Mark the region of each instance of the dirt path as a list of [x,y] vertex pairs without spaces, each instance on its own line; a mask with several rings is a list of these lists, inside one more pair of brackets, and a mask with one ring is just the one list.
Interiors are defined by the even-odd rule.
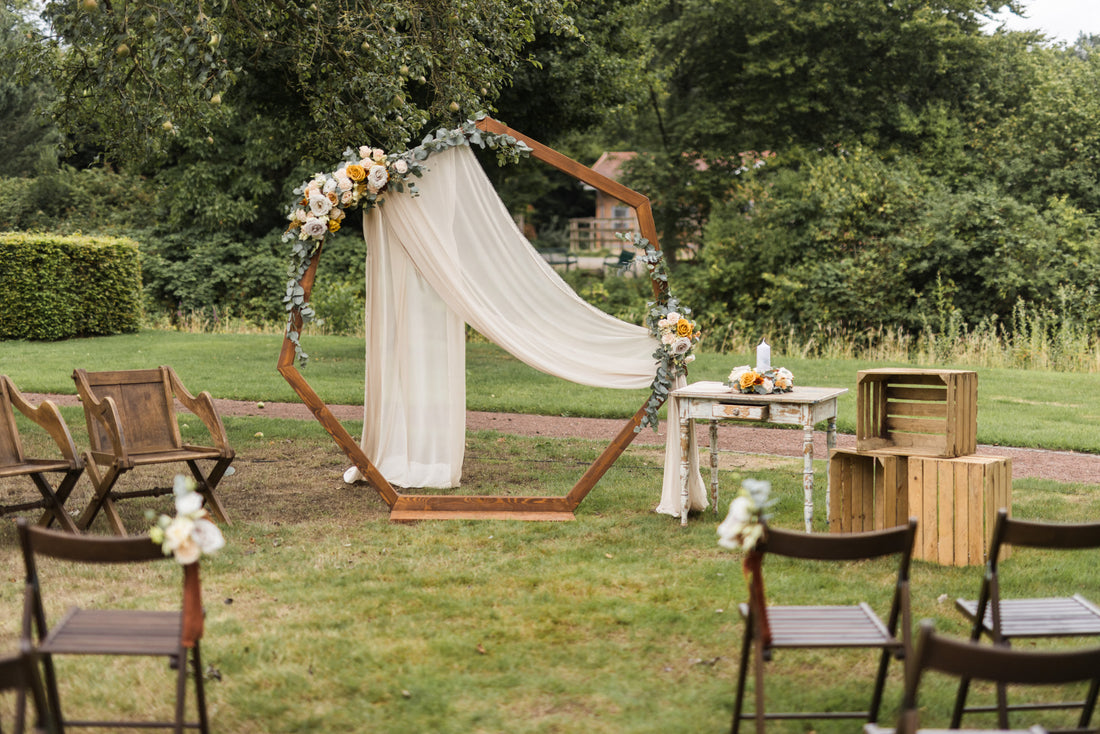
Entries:
[[[468,411],[467,426],[469,430],[492,430],[511,435],[584,438],[609,442],[625,424],[623,420],[530,415]],[[1036,477],[1063,482],[1100,484],[1100,455],[1061,451],[980,445],[977,454],[1011,457],[1014,478]],[[719,451],[792,457],[802,457],[802,432],[797,430],[758,428],[727,424],[719,430]],[[255,402],[215,399],[215,403],[222,416],[263,416],[277,418],[312,420],[313,416],[305,405],[296,403],[265,403],[263,409]],[[641,432],[634,442],[649,445],[664,445],[666,424],[662,423],[658,433],[648,429]],[[328,406],[339,420],[357,420],[362,418],[362,408],[355,406]],[[34,403],[48,397],[59,405],[79,405],[76,395],[26,395]],[[827,455],[824,434],[819,432],[815,436],[815,457],[823,458]],[[855,448],[855,436],[838,435],[837,447]],[[697,435],[701,447],[709,445],[708,430],[700,426]]]

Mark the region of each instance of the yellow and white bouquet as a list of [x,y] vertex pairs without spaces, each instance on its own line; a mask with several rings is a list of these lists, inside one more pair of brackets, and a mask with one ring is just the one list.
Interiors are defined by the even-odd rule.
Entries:
[[792,391],[794,387],[793,374],[787,369],[782,367],[765,370],[758,370],[745,365],[733,369],[727,379],[727,384],[731,389],[741,393],[754,394],[760,394],[783,393]]

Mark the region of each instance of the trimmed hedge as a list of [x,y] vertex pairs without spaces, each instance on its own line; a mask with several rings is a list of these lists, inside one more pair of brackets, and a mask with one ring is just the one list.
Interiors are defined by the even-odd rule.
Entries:
[[46,233],[0,233],[0,339],[57,340],[75,337],[105,335],[136,331],[141,323],[142,284],[138,244],[128,238],[54,235]]

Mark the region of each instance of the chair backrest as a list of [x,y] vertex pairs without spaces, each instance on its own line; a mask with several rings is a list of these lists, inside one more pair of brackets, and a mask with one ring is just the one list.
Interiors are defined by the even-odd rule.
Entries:
[[1095,680],[1100,673],[1100,647],[1050,651],[1021,650],[1003,646],[981,644],[967,640],[953,639],[936,634],[931,620],[922,620],[915,653],[907,671],[906,682],[898,734],[907,734],[915,730],[918,705],[918,690],[925,671],[935,671],[966,680],[980,680],[994,683],[1036,685],[1054,685]]
[[902,632],[908,644],[908,597],[909,574],[917,521],[911,517],[908,524],[887,529],[867,532],[818,534],[767,527],[762,539],[747,557],[745,566],[749,573],[749,602],[766,646],[771,644],[762,566],[763,560],[768,554],[815,561],[848,561],[867,560],[893,555],[899,556],[899,567],[892,600],[888,626],[893,630],[901,619]]
[[23,460],[23,451],[22,444],[15,420],[14,412],[9,391],[12,387],[10,380],[7,376],[0,375],[0,466],[20,464]]
[[[153,542],[148,535],[117,537],[107,537],[70,534],[31,525],[23,518],[17,518],[17,524],[26,570],[27,592],[33,595],[32,604],[35,624],[42,635],[47,628],[40,588],[36,557],[46,557],[81,564],[116,564],[139,563],[171,559],[163,553],[161,546]],[[185,646],[189,646],[202,636],[203,624],[202,616],[201,589],[198,577],[198,562],[183,567],[182,632]],[[24,632],[28,633],[30,628],[25,625]]]
[[[98,404],[108,397],[112,398],[118,413],[128,450],[132,452],[142,452],[180,449],[182,445],[176,414],[172,387],[168,368],[90,372],[81,369],[75,370],[73,376],[82,398]],[[90,443],[93,451],[110,452],[112,444],[105,428],[89,411],[85,410]]]
[[1003,545],[1052,549],[1072,550],[1100,548],[1100,523],[1066,524],[1019,520],[1010,518],[1005,508],[1000,508],[997,513],[990,549],[990,566],[995,569]]

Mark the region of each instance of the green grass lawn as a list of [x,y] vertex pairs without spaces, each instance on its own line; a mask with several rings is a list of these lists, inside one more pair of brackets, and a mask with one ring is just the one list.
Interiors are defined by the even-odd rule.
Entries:
[[[226,425],[238,454],[236,474],[224,481],[220,493],[232,517],[225,550],[203,562],[207,630],[203,648],[215,732],[649,732],[665,734],[727,730],[742,626],[735,607],[745,595],[739,556],[717,547],[714,515],[704,514],[682,529],[676,519],[652,513],[661,490],[661,450],[632,446],[580,506],[574,522],[446,521],[394,525],[372,489],[342,484],[343,456],[312,422],[230,417]],[[465,480],[488,491],[529,478],[548,492],[565,492],[602,448],[597,441],[521,438],[482,431],[468,436]],[[864,704],[874,663],[868,653],[780,653],[769,667],[769,697],[777,706],[855,708]],[[65,660],[61,667],[66,705],[75,716],[165,707],[170,673],[163,665],[138,665],[131,674],[129,661]],[[849,564],[824,568],[776,559],[768,564],[768,593],[777,604],[865,599],[885,614],[881,600],[894,570],[892,562]],[[945,632],[964,633],[951,599],[977,592],[980,568],[947,568],[916,561],[913,582],[913,621],[931,616]],[[57,614],[76,599],[143,604],[177,599],[178,571],[167,561],[161,574],[142,574],[134,594],[122,594],[115,585],[122,572],[114,569],[108,579],[68,573],[59,580],[67,590],[51,604]],[[1014,486],[1016,515],[1069,521],[1100,517],[1098,487],[1026,480]],[[1100,580],[1086,560],[1020,553],[1005,570],[1027,592],[1061,582],[1097,600]],[[778,502],[774,523],[786,527],[801,527],[801,461],[768,459],[742,470],[723,469],[721,482],[728,493],[747,475],[771,479]],[[12,521],[1,522],[0,649],[16,649],[22,590],[20,562]],[[933,680],[924,699],[927,725],[945,725],[953,688]],[[124,518],[134,532],[146,526],[143,509],[170,510],[164,498],[123,502]],[[900,697],[900,670],[893,667],[883,720],[889,721]],[[854,722],[819,722],[813,732],[853,731]],[[810,725],[794,723],[768,731],[810,731]],[[1038,720],[1053,726],[1065,720],[1056,712]],[[968,725],[992,724],[979,716]]]
[[[202,565],[207,627],[203,650],[213,727],[217,732],[335,732],[684,733],[728,731],[742,625],[735,607],[745,596],[739,556],[717,547],[713,513],[694,517],[688,526],[652,511],[660,495],[663,454],[658,447],[632,446],[587,496],[572,522],[442,521],[395,525],[373,489],[343,484],[344,456],[316,422],[226,417],[237,469],[219,491],[234,523],[224,529],[229,545]],[[274,368],[280,339],[262,336],[214,336],[144,332],[136,335],[52,344],[4,343],[0,368],[27,391],[72,392],[71,370],[174,365],[190,388],[248,400],[294,399]],[[1054,434],[1085,450],[1100,450],[1091,425],[1100,403],[1086,375],[1059,375],[1060,392],[1044,402],[1029,389],[1045,376],[980,370],[980,441],[1040,445]],[[600,442],[519,437],[481,431],[468,434],[463,492],[565,494],[604,446]],[[625,416],[638,408],[645,396],[558,386],[484,344],[469,345],[469,407],[576,415]],[[864,706],[874,665],[870,654],[833,652],[778,653],[769,667],[768,697],[776,707],[850,709]],[[140,665],[131,673],[131,661],[65,660],[61,666],[64,701],[74,716],[166,708],[171,677],[163,665]],[[768,562],[768,592],[774,603],[868,600],[878,609],[894,569],[887,561],[824,567],[775,559]],[[141,574],[132,593],[119,591],[120,568],[104,578],[58,571],[63,592],[50,603],[55,615],[76,600],[146,604],[178,600],[178,570],[168,561],[160,573]],[[1006,584],[1026,595],[1064,586],[1100,600],[1095,558],[1023,551],[1005,565]],[[965,632],[952,599],[976,594],[982,570],[914,562],[913,621],[932,617],[943,632]],[[1085,522],[1100,517],[1098,486],[1021,479],[1012,486],[1016,517]],[[745,476],[770,479],[777,502],[774,524],[802,527],[801,459],[723,458],[721,482],[726,499]],[[353,339],[325,337],[306,347],[316,357],[304,372],[330,402],[355,402],[361,390],[362,345]],[[0,523],[0,651],[17,649],[23,578],[13,521]],[[862,363],[783,360],[802,384],[853,386]],[[922,697],[926,726],[946,726],[954,688],[933,678]],[[703,354],[693,366],[692,379],[717,379],[748,358]],[[143,510],[170,511],[166,498],[130,500],[121,506],[128,526],[137,533],[147,525]],[[769,725],[774,732],[844,732],[857,730],[855,721]],[[893,666],[882,721],[890,722],[900,696],[900,669]],[[32,485],[0,481],[0,503],[35,496]],[[78,446],[87,446],[79,407],[63,410]],[[1065,726],[1068,714],[1049,711],[1015,725]],[[841,427],[852,428],[854,394],[842,406]],[[83,481],[69,506],[80,510],[91,488]],[[992,718],[974,717],[967,726],[991,726]],[[980,689],[974,701],[991,701],[991,691]],[[125,480],[152,483],[149,472]]]
[[[4,341],[0,355],[0,374],[8,374],[24,391],[76,393],[71,377],[73,369],[130,369],[170,363],[191,391],[208,390],[216,397],[260,401],[298,401],[297,397],[275,368],[282,337],[256,334],[198,334],[164,331],[144,331],[136,334],[49,343]],[[1084,373],[1051,374],[1024,370],[979,368],[978,440],[982,443],[1100,453],[1100,432],[1093,430],[1100,416],[1100,376]],[[647,391],[615,391],[574,385],[532,370],[490,343],[476,342],[467,345],[467,408],[474,410],[593,417],[629,417],[645,402]],[[361,404],[364,361],[362,340],[350,337],[316,336],[307,338],[306,348],[312,360],[301,372],[322,398],[332,404]],[[855,429],[855,387],[858,370],[901,365],[857,360],[812,360],[788,358],[776,353],[772,363],[792,369],[797,384],[849,388],[839,402],[838,429],[852,434]],[[690,380],[723,380],[732,367],[753,361],[750,355],[702,353],[691,367]]]

